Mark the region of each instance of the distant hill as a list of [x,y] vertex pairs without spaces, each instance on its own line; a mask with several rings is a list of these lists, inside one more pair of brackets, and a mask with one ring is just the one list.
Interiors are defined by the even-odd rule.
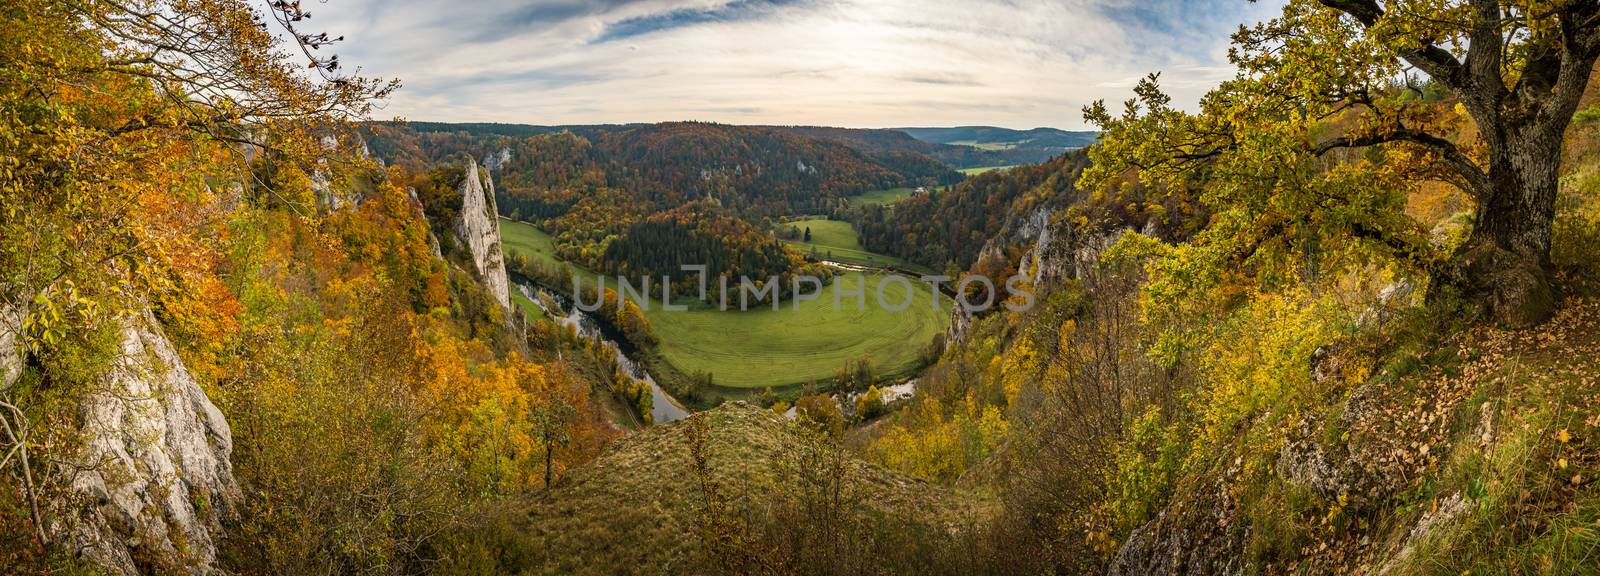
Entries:
[[1075,148],[1085,147],[1093,143],[1098,136],[1098,131],[1068,131],[1045,127],[1021,130],[989,126],[962,126],[958,127],[914,127],[894,129],[924,142],[982,147],[995,146]]
[[1018,164],[1017,156],[1006,151],[988,150],[972,146],[952,145],[920,140],[903,131],[896,129],[862,129],[812,126],[771,126],[770,129],[806,136],[822,138],[845,142],[873,155],[883,161],[892,162],[895,157],[929,157],[955,168],[970,168]]
[[895,132],[911,147],[872,147],[850,139],[767,128],[695,122],[648,124],[547,126],[492,123],[376,122],[367,124],[365,136],[373,154],[388,162],[433,162],[464,152],[481,159],[495,172],[505,194],[535,193],[553,189],[577,189],[580,181],[592,181],[623,190],[662,209],[709,197],[746,217],[819,212],[847,197],[873,190],[952,183],[963,178],[948,165],[916,150],[930,146]]
[[[893,129],[925,143],[955,146],[985,151],[1006,161],[989,165],[1008,165],[1038,163],[1072,149],[1082,148],[1094,144],[1099,132],[1089,131],[1067,131],[1044,127],[1025,130],[1018,130],[989,126],[962,126],[958,127],[914,127]],[[972,166],[957,166],[963,168]]]

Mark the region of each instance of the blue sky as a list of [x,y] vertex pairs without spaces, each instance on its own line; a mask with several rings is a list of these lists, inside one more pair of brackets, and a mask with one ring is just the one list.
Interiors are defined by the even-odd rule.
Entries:
[[1278,3],[1237,0],[472,0],[329,0],[311,7],[314,28],[348,38],[337,50],[346,65],[361,66],[364,74],[400,78],[405,85],[376,116],[441,121],[489,121],[540,124],[603,123],[702,120],[744,124],[806,124],[863,127],[987,124],[1021,128],[1044,126],[1083,128],[1080,107],[1094,99],[1124,100],[1137,77],[1158,70],[1178,103],[1193,105],[1205,91],[1233,73],[1226,60],[1227,36],[1242,23],[1262,20],[1276,12]]

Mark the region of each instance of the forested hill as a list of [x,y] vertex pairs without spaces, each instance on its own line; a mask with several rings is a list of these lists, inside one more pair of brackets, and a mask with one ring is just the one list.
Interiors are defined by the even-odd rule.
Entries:
[[1045,203],[1059,205],[1073,200],[1074,182],[1086,163],[1081,154],[1065,154],[1047,162],[985,173],[948,188],[912,197],[891,206],[867,206],[854,215],[862,244],[870,250],[899,257],[937,269],[967,270],[974,264],[985,245],[1000,232],[1008,219],[1022,217],[1032,208]]
[[1018,130],[989,126],[963,126],[959,127],[917,127],[892,129],[927,143],[965,147],[981,150],[1004,159],[984,166],[1010,165],[1042,162],[1069,150],[1086,147],[1094,143],[1099,133],[1094,131],[1068,131],[1044,127],[1025,130]]
[[[874,154],[843,140],[804,135],[774,129],[692,122],[658,124],[551,127],[499,124],[375,123],[365,126],[372,153],[389,162],[434,162],[462,151],[484,159],[507,184],[504,193],[510,196],[537,196],[548,190],[572,186],[578,179],[626,190],[642,201],[670,205],[703,198],[748,215],[756,216],[821,210],[842,197],[877,189],[944,184],[959,181],[961,175],[938,161],[914,151]],[[536,179],[524,176],[525,170],[537,173]],[[558,138],[555,134],[569,134],[577,138]]]
[[919,139],[905,131],[897,129],[863,129],[813,126],[775,126],[774,129],[801,135],[828,138],[847,142],[881,158],[909,155],[927,156],[956,168],[968,168],[1011,165],[1040,162],[1065,150],[1065,147],[1039,157],[1037,150],[1030,149],[1019,155],[1016,151],[965,145],[957,145]]

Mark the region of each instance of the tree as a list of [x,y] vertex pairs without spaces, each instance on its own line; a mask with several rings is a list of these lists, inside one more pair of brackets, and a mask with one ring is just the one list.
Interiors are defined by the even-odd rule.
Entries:
[[809,226],[807,226],[804,231],[803,238],[804,242],[811,242],[811,230]]
[[[1600,52],[1600,3],[1590,1],[1555,3],[1464,1],[1291,0],[1278,18],[1238,31],[1230,57],[1240,74],[1205,97],[1197,116],[1175,110],[1153,77],[1141,83],[1123,115],[1114,119],[1101,102],[1085,108],[1085,117],[1105,130],[1102,145],[1090,153],[1096,165],[1084,178],[1093,186],[1107,186],[1135,168],[1141,184],[1170,191],[1194,184],[1198,175],[1213,183],[1202,196],[1242,236],[1233,253],[1246,259],[1275,243],[1304,248],[1306,239],[1349,238],[1427,267],[1439,288],[1456,291],[1488,317],[1506,325],[1528,325],[1546,319],[1553,310],[1549,253],[1562,140]],[[1416,223],[1399,214],[1401,192],[1423,178],[1448,182],[1477,204],[1475,225],[1465,243],[1448,254],[1433,255]]]
[[544,469],[544,486],[548,488],[553,480],[553,453],[558,446],[565,447],[571,443],[568,421],[576,415],[576,410],[566,398],[559,394],[550,394],[543,402],[533,406],[529,413],[535,431],[545,449]]
[[624,300],[618,308],[614,319],[617,326],[631,343],[641,348],[652,348],[658,344],[658,339],[651,324],[640,308],[632,300]]
[[886,412],[886,406],[883,400],[882,392],[875,386],[869,386],[867,390],[858,397],[855,404],[855,415],[858,420],[865,422],[880,416]]

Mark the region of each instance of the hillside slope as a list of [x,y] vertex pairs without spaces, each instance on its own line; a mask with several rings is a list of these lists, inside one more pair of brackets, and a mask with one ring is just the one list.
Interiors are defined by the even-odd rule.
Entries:
[[1600,551],[1600,497],[1593,488],[1600,460],[1600,301],[1570,301],[1554,320],[1538,329],[1512,331],[1478,328],[1432,347],[1405,341],[1368,382],[1348,384],[1366,353],[1334,355],[1320,364],[1316,383],[1327,391],[1280,410],[1195,460],[1195,472],[1180,482],[1161,514],[1132,533],[1112,562],[1111,574],[1303,573],[1432,574],[1592,574]]
[[[955,560],[927,552],[927,545],[959,533],[987,510],[982,501],[843,456],[808,430],[773,412],[736,401],[687,420],[658,426],[619,440],[591,464],[571,472],[555,488],[509,506],[510,511],[465,541],[492,542],[490,549],[456,554],[459,563],[445,568],[447,573],[491,569],[500,573],[585,574],[670,574],[703,571],[707,559],[705,541],[718,541],[712,562],[763,554],[762,571],[793,572],[800,566],[791,560],[807,554],[784,544],[805,537],[785,530],[798,528],[794,514],[831,518],[818,527],[830,533],[810,548],[860,546],[854,553],[834,548],[824,562],[836,563],[858,557],[927,556],[900,560],[917,573],[946,572]],[[704,431],[705,475],[695,463],[696,425]],[[725,502],[727,514],[712,520],[706,510]],[[801,573],[819,573],[820,565],[808,561]],[[708,521],[722,527],[708,539]],[[716,496],[708,498],[703,482],[709,481]],[[820,493],[835,506],[816,502]]]

